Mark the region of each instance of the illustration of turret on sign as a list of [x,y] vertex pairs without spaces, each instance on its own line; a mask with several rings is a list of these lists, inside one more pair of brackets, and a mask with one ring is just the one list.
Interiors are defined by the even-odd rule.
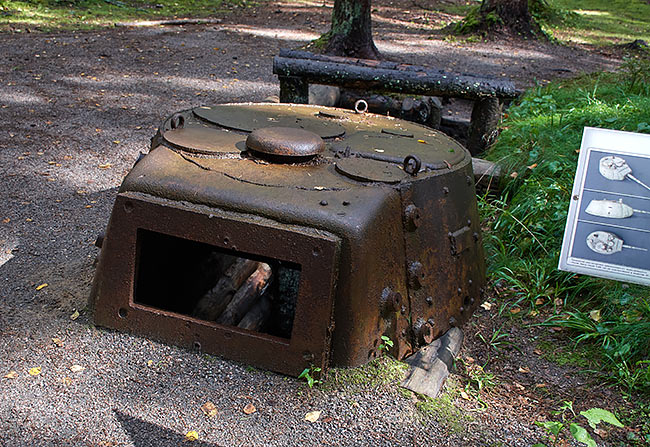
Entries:
[[597,231],[589,234],[586,239],[587,246],[593,251],[600,254],[609,255],[621,252],[624,248],[644,251],[648,251],[646,248],[629,246],[624,244],[624,241],[614,233],[602,231]]
[[610,180],[621,181],[629,178],[642,186],[650,192],[650,187],[632,175],[632,170],[624,158],[613,156],[607,156],[600,159],[599,167],[599,171],[602,176]]
[[624,203],[621,198],[617,201],[604,199],[602,200],[591,200],[585,211],[587,213],[596,216],[607,218],[614,218],[619,219],[631,217],[635,213],[646,214],[650,215],[649,211],[635,209]]

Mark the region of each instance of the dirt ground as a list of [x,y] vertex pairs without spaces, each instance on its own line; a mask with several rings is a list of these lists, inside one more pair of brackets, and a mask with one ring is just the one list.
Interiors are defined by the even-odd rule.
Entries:
[[[422,410],[422,401],[390,384],[370,387],[346,386],[325,390],[309,390],[303,382],[217,358],[94,327],[86,305],[98,250],[92,243],[105,228],[118,186],[140,152],[145,152],[160,121],[176,111],[206,104],[260,100],[278,93],[278,83],[271,71],[272,58],[280,48],[300,46],[328,29],[330,9],[317,2],[276,3],[223,16],[221,24],[118,28],[87,32],[0,34],[3,61],[0,65],[0,248],[0,446],[183,446],[185,433],[194,430],[200,435],[194,446],[351,445],[521,446],[534,444],[544,435],[532,422],[548,418],[562,400],[576,400],[578,408],[626,406],[615,391],[600,385],[594,377],[581,375],[576,368],[549,362],[538,346],[540,339],[566,346],[563,335],[516,325],[482,308],[465,328],[466,340],[461,356],[468,370],[478,363],[495,376],[496,385],[479,396],[462,397],[467,373],[453,374],[445,400],[433,414]],[[420,9],[410,1],[375,1],[376,44],[387,58],[449,70],[511,77],[520,89],[549,79],[616,67],[617,56],[590,50],[524,41],[464,43],[430,30],[437,13]],[[476,334],[486,337],[502,325],[516,346],[488,347]],[[626,436],[623,430],[602,433],[599,443],[617,445]],[[217,406],[217,416],[207,418],[199,407],[209,400]],[[322,410],[318,423],[304,422],[306,412]],[[252,402],[258,410],[247,416],[241,409]],[[41,368],[37,375],[27,373],[32,368]]]

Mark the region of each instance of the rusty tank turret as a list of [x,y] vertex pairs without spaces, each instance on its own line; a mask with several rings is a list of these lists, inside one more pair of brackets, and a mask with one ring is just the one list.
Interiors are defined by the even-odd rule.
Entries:
[[392,118],[323,107],[277,104],[227,104],[182,111],[165,120],[152,142],[150,153],[140,159],[121,184],[107,229],[92,290],[95,322],[99,325],[146,336],[295,376],[308,367],[357,366],[377,356],[383,335],[395,342],[390,352],[399,360],[467,319],[482,299],[485,269],[470,153],[439,131]]

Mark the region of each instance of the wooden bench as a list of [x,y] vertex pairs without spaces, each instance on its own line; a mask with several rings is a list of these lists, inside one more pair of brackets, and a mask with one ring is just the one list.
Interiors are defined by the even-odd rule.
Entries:
[[467,144],[468,149],[474,155],[483,151],[493,138],[501,112],[500,101],[511,100],[519,95],[512,81],[468,74],[454,74],[421,66],[391,62],[321,55],[303,51],[283,49],[274,59],[272,72],[278,76],[280,83],[280,102],[308,104],[309,84],[323,84],[365,91],[398,93],[470,99],[474,101]]

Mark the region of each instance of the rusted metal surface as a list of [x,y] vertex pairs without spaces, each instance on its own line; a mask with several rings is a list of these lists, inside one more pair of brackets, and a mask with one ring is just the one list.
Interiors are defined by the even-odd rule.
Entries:
[[258,129],[269,127],[288,127],[304,129],[315,133],[323,138],[331,138],[343,135],[345,130],[339,123],[314,116],[310,113],[298,107],[285,106],[285,110],[277,110],[276,113],[269,114],[267,104],[260,105],[249,105],[245,107],[236,108],[223,105],[208,107],[200,107],[192,111],[195,115],[209,122],[226,128],[248,132]]
[[[200,108],[179,113],[164,121],[149,153],[129,172],[120,189],[103,245],[92,294],[97,324],[213,353],[295,376],[307,367],[349,366],[361,364],[378,355],[382,335],[394,339],[393,356],[403,358],[465,319],[479,303],[484,282],[484,264],[469,153],[452,140],[428,128],[385,117],[310,106],[262,104],[242,104]],[[250,297],[239,279],[228,293],[246,295],[236,309],[237,319],[219,320],[225,307],[218,297],[232,257],[269,264],[271,271]],[[279,126],[311,132],[314,140],[326,143],[312,158],[278,162],[258,155],[259,147],[269,142],[273,150],[282,143],[257,130]],[[271,312],[271,321],[281,321],[276,328],[266,329],[263,312]],[[272,154],[297,153],[298,140]],[[215,295],[219,308],[213,315],[207,308]],[[206,281],[204,270],[222,272]],[[252,130],[263,135],[250,144]],[[318,144],[306,143],[312,152]]]

